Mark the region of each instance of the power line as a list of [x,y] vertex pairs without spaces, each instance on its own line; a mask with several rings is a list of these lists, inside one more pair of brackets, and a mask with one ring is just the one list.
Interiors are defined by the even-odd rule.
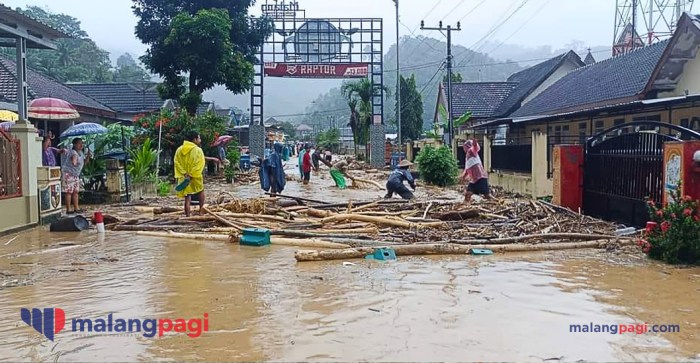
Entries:
[[461,22],[463,20],[469,15],[479,8],[480,6],[486,2],[486,0],[483,0],[479,3],[473,8],[458,20],[459,21]]
[[513,37],[516,34],[526,25],[545,8],[551,1],[552,0],[546,0],[541,7],[536,10],[523,24],[510,35],[502,41],[494,48],[490,51],[485,54],[489,54],[495,51],[499,48],[507,41]]
[[448,16],[454,12],[457,8],[463,4],[466,0],[460,0],[454,7],[441,18],[442,19],[446,18]]
[[[500,27],[501,27],[509,20],[529,2],[529,0],[523,0],[519,6],[512,12],[502,21],[498,24],[491,28],[491,30],[471,47],[469,48],[474,48],[475,45],[493,36]],[[476,49],[472,50],[473,52],[472,56],[468,59],[467,63],[471,62],[471,61],[476,55],[478,51],[482,48],[485,43],[481,43],[483,44]],[[465,57],[457,66],[462,65],[466,59]]]

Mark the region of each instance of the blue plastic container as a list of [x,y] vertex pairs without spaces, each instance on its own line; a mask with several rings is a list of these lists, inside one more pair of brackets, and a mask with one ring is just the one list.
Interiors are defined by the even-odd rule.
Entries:
[[390,260],[396,260],[396,255],[394,250],[390,248],[378,248],[380,249],[375,249],[374,253],[366,256],[366,259],[371,259],[383,261]]
[[251,169],[251,164],[250,155],[242,155],[240,156],[239,165],[240,169],[244,171],[247,171]]
[[258,247],[268,245],[270,244],[270,237],[271,235],[270,230],[266,229],[251,228],[243,229],[243,233],[240,239],[240,245],[249,246],[254,246]]

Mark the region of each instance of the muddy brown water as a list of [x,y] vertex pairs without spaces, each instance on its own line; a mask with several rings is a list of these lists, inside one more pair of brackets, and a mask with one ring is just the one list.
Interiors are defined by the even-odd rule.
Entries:
[[[312,263],[295,263],[292,247],[244,247],[224,243],[161,239],[124,232],[51,234],[42,228],[22,233],[8,245],[4,244],[14,236],[0,237],[0,361],[141,361],[160,360],[183,361],[466,361],[657,361],[700,360],[700,268],[674,268],[648,261],[634,253],[591,251],[505,255],[482,257],[407,257],[391,262],[355,260]],[[177,333],[148,339],[139,334],[125,335],[85,334],[70,331],[70,319],[77,317],[104,318],[111,312],[115,318],[200,318],[208,312],[209,331],[194,339]],[[55,307],[65,310],[67,325],[51,342],[20,320],[20,308]],[[627,324],[638,322],[680,325],[681,333],[650,334],[569,333],[569,324]],[[321,195],[328,200],[347,200],[346,192],[359,200],[381,192],[350,190]],[[318,192],[290,182],[289,192],[318,197]],[[260,194],[253,185],[237,189],[242,194]]]

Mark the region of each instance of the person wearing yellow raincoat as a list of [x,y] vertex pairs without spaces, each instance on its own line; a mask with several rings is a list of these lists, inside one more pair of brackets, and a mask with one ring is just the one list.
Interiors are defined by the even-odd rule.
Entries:
[[190,216],[190,209],[191,197],[198,194],[199,198],[200,214],[202,214],[202,210],[205,202],[203,174],[206,164],[204,154],[200,147],[201,143],[201,138],[198,132],[192,131],[186,134],[186,139],[183,143],[177,150],[174,157],[174,163],[175,175],[178,185],[176,188],[178,197],[184,197],[185,216]]

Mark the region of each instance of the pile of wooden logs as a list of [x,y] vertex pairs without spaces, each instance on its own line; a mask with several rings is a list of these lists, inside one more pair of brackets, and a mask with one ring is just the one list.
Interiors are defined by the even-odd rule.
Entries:
[[362,258],[380,247],[392,247],[398,255],[455,254],[468,254],[473,249],[487,248],[495,252],[556,250],[580,248],[606,248],[633,243],[631,240],[614,236],[615,226],[541,201],[526,199],[509,198],[466,206],[453,202],[409,202],[401,200],[387,200],[339,203],[335,204],[295,197],[279,196],[275,198],[242,200],[231,197],[219,204],[207,206],[202,215],[184,217],[182,207],[135,207],[140,217],[127,220],[114,220],[106,227],[119,231],[136,231],[141,234],[161,237],[224,241],[237,243],[242,230],[246,228],[262,228],[271,230],[272,244],[316,249],[299,251],[294,255],[298,261],[313,261],[333,259]]

